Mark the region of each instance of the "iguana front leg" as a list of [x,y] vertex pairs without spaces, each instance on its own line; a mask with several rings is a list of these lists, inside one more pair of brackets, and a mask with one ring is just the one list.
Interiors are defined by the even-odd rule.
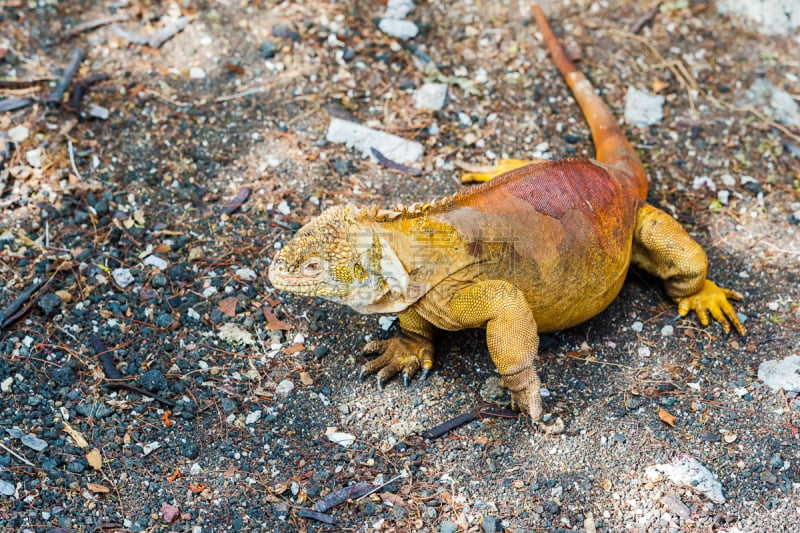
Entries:
[[423,380],[432,367],[434,351],[432,340],[435,332],[435,327],[429,322],[420,316],[412,307],[398,315],[401,329],[400,333],[393,338],[385,341],[371,341],[362,350],[367,354],[378,354],[378,357],[362,365],[360,373],[360,378],[377,371],[377,380],[378,388],[382,388],[382,383],[402,371],[404,385],[408,385],[409,381],[421,367]]
[[541,385],[537,371],[539,361],[537,353],[539,340],[534,317],[522,291],[508,282],[497,280],[478,282],[456,292],[447,304],[447,311],[450,319],[466,328],[485,327],[489,352],[501,376],[501,384],[511,391],[512,406],[529,415],[536,422],[542,417]]
[[692,309],[696,312],[702,325],[707,326],[709,322],[708,313],[720,323],[726,333],[730,331],[731,323],[740,335],[745,335],[745,329],[728,299],[741,300],[743,295],[735,291],[721,288],[706,278],[707,266],[706,255],[698,243],[692,239],[679,223],[668,214],[648,204],[638,210],[635,225],[631,263],[636,266],[664,280],[668,295],[677,303],[680,316],[686,316]]

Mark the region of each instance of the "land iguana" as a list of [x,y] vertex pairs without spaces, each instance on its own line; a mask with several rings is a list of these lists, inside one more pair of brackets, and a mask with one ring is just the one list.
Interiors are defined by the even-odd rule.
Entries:
[[597,158],[535,162],[504,159],[492,173],[467,175],[466,180],[489,181],[439,201],[411,208],[389,210],[341,205],[330,208],[304,226],[275,256],[268,270],[273,287],[300,295],[319,297],[344,304],[362,313],[398,313],[400,333],[389,340],[368,342],[363,351],[380,355],[362,366],[361,376],[377,372],[378,386],[400,372],[406,382],[422,368],[423,379],[433,366],[435,331],[485,327],[489,353],[516,408],[538,421],[542,415],[537,334],[565,329],[587,320],[604,310],[620,291],[630,263],[663,280],[682,317],[694,309],[702,325],[708,326],[710,314],[729,333],[731,324],[743,336],[746,331],[728,300],[741,300],[739,292],[721,288],[707,278],[706,253],[671,216],[647,203],[647,172],[611,112],[586,79],[568,59],[540,8],[534,4],[531,9],[555,64],[571,90],[589,124]]

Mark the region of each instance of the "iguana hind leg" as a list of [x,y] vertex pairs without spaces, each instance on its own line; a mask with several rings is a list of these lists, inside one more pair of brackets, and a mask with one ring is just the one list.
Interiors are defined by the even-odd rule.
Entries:
[[698,243],[692,239],[679,223],[668,214],[648,204],[638,210],[634,232],[633,247],[631,262],[636,266],[664,280],[668,295],[678,304],[679,315],[685,316],[693,309],[702,325],[707,326],[709,322],[708,313],[720,323],[726,333],[730,331],[731,323],[740,335],[745,335],[745,329],[728,299],[741,300],[743,295],[735,291],[721,288],[706,278],[707,266],[706,255]]
[[468,171],[460,177],[461,183],[486,182],[503,173],[535,163],[543,161],[539,159],[531,160],[505,159],[499,159],[497,165],[491,166],[473,165],[461,162],[458,165],[460,169]]
[[541,384],[537,373],[539,360],[537,355],[539,339],[533,314],[521,290],[508,282],[497,280],[490,280],[471,285],[455,293],[448,303],[448,313],[451,319],[466,328],[485,327],[489,352],[501,376],[501,384],[511,391],[512,406],[529,415],[536,422],[542,417]]
[[407,386],[411,378],[421,369],[425,378],[433,365],[434,350],[432,341],[435,330],[434,326],[420,316],[412,307],[411,308],[399,314],[399,319],[401,331],[397,336],[385,341],[371,341],[363,348],[364,354],[378,354],[378,357],[362,365],[360,373],[360,377],[377,372],[377,384],[380,389],[383,383],[402,371],[403,383]]

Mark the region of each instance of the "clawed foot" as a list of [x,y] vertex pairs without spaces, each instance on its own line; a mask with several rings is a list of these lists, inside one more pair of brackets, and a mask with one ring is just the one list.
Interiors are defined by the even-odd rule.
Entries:
[[542,418],[543,410],[543,404],[541,394],[541,383],[535,368],[527,368],[515,374],[506,375],[501,378],[501,385],[507,388],[511,393],[511,401],[512,409],[516,409],[523,413],[531,417],[532,421],[536,422]]
[[499,159],[497,165],[491,166],[472,165],[464,162],[457,163],[460,169],[468,171],[468,173],[461,175],[461,183],[486,182],[503,173],[535,163],[543,160]]
[[418,370],[422,369],[422,379],[426,378],[433,365],[433,357],[434,351],[432,342],[421,336],[406,332],[401,332],[397,337],[384,341],[371,341],[363,348],[364,354],[378,354],[378,357],[362,365],[359,376],[359,380],[377,371],[376,379],[378,388],[381,389],[383,383],[402,371],[404,385],[408,386],[411,379]]
[[725,333],[729,333],[732,325],[740,335],[745,335],[746,331],[738,316],[728,300],[742,300],[743,296],[736,291],[721,288],[709,280],[705,280],[703,287],[695,293],[686,297],[675,298],[680,316],[685,317],[692,309],[696,312],[700,323],[704,326],[709,326],[709,312],[716,321],[720,323]]

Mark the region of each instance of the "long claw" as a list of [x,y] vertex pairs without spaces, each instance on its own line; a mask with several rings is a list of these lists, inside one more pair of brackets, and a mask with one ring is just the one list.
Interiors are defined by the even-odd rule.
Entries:
[[745,335],[746,331],[735,311],[728,301],[728,298],[735,300],[742,299],[742,295],[735,291],[721,288],[709,280],[705,280],[704,285],[696,293],[683,297],[677,298],[679,316],[685,317],[692,309],[696,312],[699,322],[704,326],[708,326],[710,322],[709,315],[720,324],[726,334],[731,331],[731,325],[741,335]]
[[404,373],[403,374],[403,381],[404,387],[408,387],[410,383],[410,382],[408,374]]
[[380,375],[379,374],[376,378],[377,389],[380,391],[382,391],[383,390],[383,386],[382,381],[380,377]]
[[425,381],[430,372],[430,369],[426,368],[423,368],[421,375],[421,377],[420,375],[422,381]]

